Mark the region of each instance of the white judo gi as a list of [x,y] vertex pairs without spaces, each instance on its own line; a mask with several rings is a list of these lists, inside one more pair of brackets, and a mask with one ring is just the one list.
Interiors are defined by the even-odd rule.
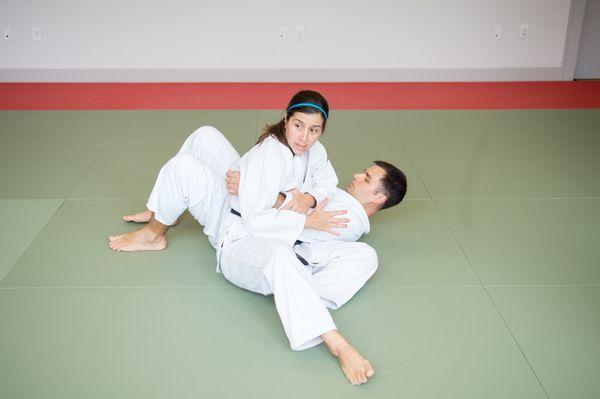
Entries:
[[209,126],[203,126],[190,135],[186,140],[177,154],[166,163],[161,169],[147,203],[147,208],[153,212],[156,220],[165,225],[172,225],[183,212],[187,209],[198,222],[204,227],[204,231],[213,247],[218,248],[218,234],[223,216],[230,213],[229,198],[224,182],[226,172],[230,166],[239,160],[239,154],[228,141],[216,128]]
[[[294,156],[290,149],[273,138],[267,138],[261,145],[257,145],[240,160],[238,154],[218,130],[211,127],[201,127],[188,138],[177,155],[162,168],[147,205],[160,223],[171,225],[186,208],[202,224],[211,244],[217,248],[218,268],[230,282],[243,288],[266,295],[273,294],[277,309],[292,349],[299,350],[311,347],[321,342],[320,335],[336,328],[325,306],[336,309],[350,299],[374,272],[377,266],[377,257],[374,250],[365,244],[341,241],[354,241],[369,230],[368,217],[356,199],[344,191],[336,188],[337,178],[321,144],[317,142],[303,157]],[[294,188],[310,193],[319,201],[330,196],[329,210],[348,209],[350,221],[348,229],[340,229],[341,236],[337,237],[325,232],[303,229],[306,216],[292,211],[271,209],[277,194]],[[231,198],[226,192],[223,179],[229,167],[238,168],[241,172],[239,196]],[[309,264],[303,265],[292,249],[298,239],[304,242],[294,247]],[[230,212],[230,197],[232,205],[243,217],[236,216]]]
[[363,207],[356,198],[344,190],[337,188],[334,197],[325,207],[325,211],[347,210],[347,214],[341,216],[349,219],[348,227],[336,230],[340,236],[336,236],[324,231],[305,229],[297,240],[302,242],[294,246],[295,253],[307,262],[306,266],[317,286],[319,295],[327,307],[336,310],[353,297],[375,272],[378,266],[378,260],[376,252],[367,244],[356,241],[370,232],[370,224],[369,219]]

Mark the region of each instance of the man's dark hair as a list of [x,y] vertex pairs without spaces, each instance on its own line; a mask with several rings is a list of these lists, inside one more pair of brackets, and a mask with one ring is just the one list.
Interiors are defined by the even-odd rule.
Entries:
[[385,161],[373,161],[375,165],[381,167],[385,172],[386,176],[380,180],[385,194],[387,198],[386,200],[380,209],[385,209],[396,205],[402,201],[407,191],[407,180],[405,174],[395,166]]

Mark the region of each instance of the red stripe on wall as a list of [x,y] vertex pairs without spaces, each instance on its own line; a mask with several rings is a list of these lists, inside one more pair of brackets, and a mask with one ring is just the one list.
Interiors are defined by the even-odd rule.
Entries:
[[453,83],[203,83],[0,83],[0,110],[72,110],[199,109],[283,109],[294,92],[303,89],[318,90],[327,98],[332,109],[516,109],[587,108],[600,108],[600,81],[579,81],[575,82],[475,82]]

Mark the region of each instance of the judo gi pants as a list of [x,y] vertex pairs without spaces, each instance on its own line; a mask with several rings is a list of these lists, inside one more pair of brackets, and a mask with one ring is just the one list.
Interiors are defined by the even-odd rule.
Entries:
[[199,223],[205,227],[205,231],[214,247],[216,243],[216,236],[219,226],[221,216],[229,201],[225,186],[225,174],[230,165],[239,160],[239,155],[224,136],[215,128],[208,126],[203,126],[190,135],[186,140],[177,154],[164,165],[160,171],[147,203],[147,208],[153,212],[156,220],[165,225],[172,225],[183,212],[187,209]]
[[[336,328],[327,307],[337,309],[349,300],[364,284],[370,278],[377,268],[377,257],[375,251],[365,243],[330,242],[327,250],[320,253],[327,253],[327,262],[320,265],[302,264],[291,247],[281,240],[252,237],[248,236],[227,244],[221,251],[220,264],[221,271],[228,280],[239,287],[265,295],[273,294],[276,308],[291,346],[292,350],[305,350],[322,342],[321,335]],[[307,247],[312,244],[302,244]]]

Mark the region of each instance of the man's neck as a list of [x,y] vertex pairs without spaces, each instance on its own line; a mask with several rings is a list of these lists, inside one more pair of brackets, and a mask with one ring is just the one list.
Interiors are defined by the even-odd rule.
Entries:
[[[372,215],[373,215],[379,210],[377,206],[373,204],[362,204],[361,202],[361,205],[364,209],[369,219]],[[348,192],[345,188],[344,191]],[[347,193],[351,195],[353,194]]]
[[362,205],[366,213],[369,218],[377,212],[378,210],[377,206],[376,206],[372,204],[368,204],[366,205]]

